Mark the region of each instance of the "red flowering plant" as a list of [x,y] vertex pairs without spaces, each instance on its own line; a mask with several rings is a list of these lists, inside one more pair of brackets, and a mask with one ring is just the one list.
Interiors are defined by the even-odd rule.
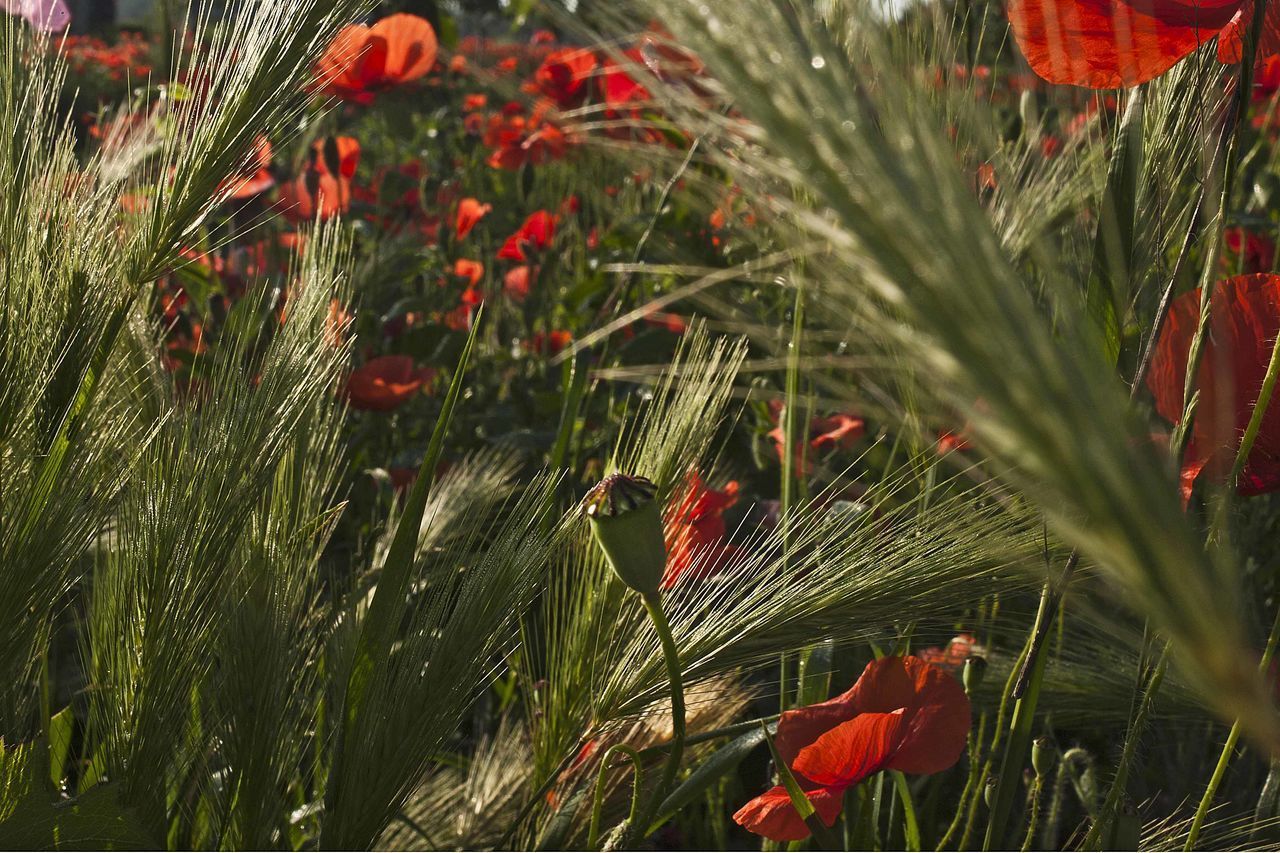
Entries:
[[[970,703],[960,683],[944,670],[915,657],[888,657],[870,663],[850,690],[826,702],[785,711],[777,723],[776,745],[779,756],[787,763],[823,823],[831,827],[842,810],[845,792],[885,769],[914,774],[934,774],[950,768],[963,754],[971,723]],[[748,802],[734,816],[734,820],[752,832],[775,841],[799,841],[811,834],[784,786],[778,785]]]

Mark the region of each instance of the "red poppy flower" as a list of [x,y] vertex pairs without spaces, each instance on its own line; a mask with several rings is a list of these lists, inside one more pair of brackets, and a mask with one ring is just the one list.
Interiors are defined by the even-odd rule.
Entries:
[[488,204],[481,204],[476,198],[464,198],[459,202],[455,217],[455,230],[458,240],[464,239],[481,219],[492,210],[492,206]]
[[546,119],[546,113],[550,107],[550,102],[543,100],[531,116],[507,113],[491,116],[484,134],[485,145],[494,149],[487,162],[491,167],[508,170],[515,170],[526,164],[539,165],[564,157],[572,140],[558,127]]
[[219,193],[226,193],[227,199],[245,199],[260,194],[275,185],[274,178],[269,170],[273,154],[271,144],[265,137],[260,136],[255,139],[255,149],[252,157],[245,170],[229,179],[219,189]]
[[[862,418],[842,413],[816,418],[809,422],[809,449],[816,452],[851,447],[865,435],[865,422]],[[784,460],[785,432],[781,422],[786,409],[780,401],[774,401],[770,406],[770,412],[778,426],[767,434],[774,444],[780,461]],[[793,464],[799,476],[806,476],[808,471],[806,456],[801,446],[797,445]]]
[[535,332],[525,344],[526,352],[543,355],[556,355],[572,343],[572,334],[565,330],[554,330],[548,333],[540,331]]
[[417,368],[411,357],[400,355],[388,355],[372,359],[350,373],[347,385],[347,396],[351,406],[356,409],[372,411],[392,411],[410,400],[436,372],[429,368]]
[[550,52],[534,74],[534,81],[542,94],[552,99],[562,109],[572,108],[580,104],[587,90],[587,85],[598,64],[597,58],[591,50],[579,48],[565,48]]
[[945,648],[933,647],[925,648],[918,653],[919,657],[927,663],[935,665],[954,673],[960,671],[970,656],[975,654],[982,655],[984,650],[978,645],[975,637],[967,632],[953,637]]
[[504,291],[515,301],[522,302],[526,299],[530,291],[532,272],[528,265],[523,265],[512,268],[504,275]]
[[480,262],[469,259],[457,259],[454,264],[453,273],[457,277],[467,279],[469,287],[473,287],[480,281],[484,274],[484,266]]
[[[1010,0],[1006,9],[1016,41],[1034,72],[1049,82],[1100,89],[1136,86],[1161,74],[1209,40],[1216,37],[1218,60],[1224,63],[1240,62],[1243,30],[1252,21],[1253,5],[1249,0],[1153,0],[1144,3],[1133,0]],[[1273,53],[1280,47],[1280,5],[1270,3],[1266,12],[1260,57]]]
[[[638,102],[649,101],[652,97],[648,90],[631,76],[623,65],[611,59],[606,59],[603,76],[604,99],[607,105],[615,109],[632,106]],[[644,58],[638,50],[632,49],[624,52],[625,58],[636,66],[645,67]]]
[[27,20],[34,29],[43,32],[60,32],[66,28],[71,20],[71,14],[64,0],[0,0],[0,11],[21,16]]
[[678,583],[703,580],[721,571],[738,550],[728,542],[723,512],[738,501],[739,484],[731,480],[723,490],[707,489],[697,471],[690,471],[680,492],[671,502],[664,521],[668,559],[661,583],[661,589],[670,589]]
[[[1220,480],[1228,476],[1263,380],[1275,340],[1280,331],[1280,275],[1244,275],[1217,282],[1211,296],[1210,327],[1197,379],[1200,397],[1190,441],[1185,449],[1180,489],[1184,500],[1189,498],[1195,480],[1203,471]],[[1184,380],[1189,346],[1199,320],[1200,290],[1183,294],[1173,302],[1159,337],[1147,379],[1158,413],[1176,424],[1182,414]],[[1256,495],[1280,488],[1280,407],[1273,401],[1263,418],[1261,428],[1235,489],[1241,495]]]
[[[841,810],[844,791],[886,768],[914,774],[933,774],[951,767],[964,751],[971,721],[969,700],[958,681],[942,669],[911,656],[882,658],[869,664],[851,690],[826,702],[784,712],[778,723],[776,744],[780,756],[789,765],[826,826],[833,825]],[[733,819],[752,832],[779,842],[806,839],[810,832],[780,785],[747,803]]]
[[487,104],[487,95],[483,93],[472,93],[464,96],[462,106],[463,112],[473,112],[485,108]]
[[1237,261],[1241,273],[1270,273],[1274,262],[1276,247],[1273,241],[1265,235],[1236,226],[1224,230],[1224,240],[1227,252],[1224,256],[1224,267],[1233,272],[1237,270]]
[[351,184],[359,163],[361,149],[358,141],[350,137],[330,137],[314,142],[302,175],[280,187],[280,202],[286,216],[296,221],[308,221],[318,216],[326,219],[349,210],[352,193]]
[[370,102],[378,91],[418,79],[426,75],[434,65],[438,48],[436,36],[429,22],[418,16],[402,13],[392,15],[379,21],[371,27],[358,24],[349,25],[340,31],[319,61],[317,75],[325,85],[325,91],[344,99],[364,103]]
[[528,252],[532,250],[540,251],[546,249],[554,238],[556,230],[556,218],[545,210],[538,210],[527,217],[518,230],[507,239],[497,254],[498,258],[522,262],[529,260]]

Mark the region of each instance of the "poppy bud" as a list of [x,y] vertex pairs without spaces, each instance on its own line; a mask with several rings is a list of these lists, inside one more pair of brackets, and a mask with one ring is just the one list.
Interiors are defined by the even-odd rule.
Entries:
[[1047,776],[1052,770],[1056,762],[1056,753],[1049,737],[1043,735],[1034,739],[1032,747],[1032,765],[1038,778]]
[[995,800],[999,784],[999,778],[993,775],[988,778],[985,785],[983,795],[985,804],[991,809]]
[[590,521],[593,533],[609,564],[623,583],[646,597],[657,595],[666,564],[667,557],[663,524],[656,496],[657,486],[649,479],[616,473],[605,478],[588,493],[583,504],[584,512]]
[[971,695],[981,684],[985,675],[988,663],[984,657],[972,655],[965,660],[962,676],[962,680],[966,693]]

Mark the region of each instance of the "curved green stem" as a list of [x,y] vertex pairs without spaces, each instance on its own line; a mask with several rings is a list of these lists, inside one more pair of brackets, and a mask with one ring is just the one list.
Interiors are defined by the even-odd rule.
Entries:
[[606,774],[611,769],[609,762],[615,753],[624,753],[630,760],[633,771],[633,787],[631,805],[627,825],[635,825],[641,798],[643,775],[642,764],[639,753],[633,748],[625,744],[614,744],[602,756],[597,774],[588,838],[588,849],[594,850],[598,849],[600,823],[604,800]]

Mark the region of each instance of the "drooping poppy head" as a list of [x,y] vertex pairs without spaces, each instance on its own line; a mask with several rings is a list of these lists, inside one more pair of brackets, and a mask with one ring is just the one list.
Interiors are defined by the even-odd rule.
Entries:
[[[1048,82],[1100,89],[1136,86],[1161,74],[1209,40],[1217,38],[1218,59],[1225,64],[1240,61],[1242,32],[1252,18],[1252,3],[1247,0],[1009,0],[1007,12],[1016,42],[1033,70]],[[1269,3],[1259,55],[1268,55],[1280,44],[1280,11]]]
[[463,198],[458,205],[455,217],[455,232],[458,239],[464,239],[481,219],[492,210],[492,205],[480,203],[476,198]]
[[[1184,501],[1188,499],[1196,478],[1203,473],[1221,481],[1228,476],[1262,384],[1280,326],[1280,275],[1261,274],[1232,277],[1213,285],[1208,334],[1196,382],[1200,396],[1191,437],[1184,452],[1181,486]],[[1174,424],[1181,418],[1189,346],[1199,322],[1200,289],[1181,295],[1172,303],[1156,346],[1147,379],[1158,413]],[[1239,495],[1256,495],[1280,488],[1280,409],[1273,400],[1263,417],[1260,430],[1235,488]]]
[[370,411],[392,411],[409,401],[435,375],[431,368],[417,368],[411,357],[400,355],[388,355],[372,359],[353,371],[349,376],[346,390],[348,399],[352,408]]
[[595,54],[590,50],[582,48],[564,48],[550,52],[533,75],[539,92],[552,100],[562,109],[568,109],[579,105],[586,93],[589,81],[598,64]]
[[434,64],[438,49],[437,37],[429,22],[415,15],[399,13],[380,20],[371,27],[358,24],[349,25],[340,31],[319,61],[317,76],[324,85],[326,93],[361,103],[368,103],[378,91],[413,81],[426,75]]
[[[971,722],[970,703],[960,683],[944,670],[915,657],[887,657],[870,663],[850,690],[829,701],[785,712],[779,720],[775,741],[780,757],[788,764],[826,825],[833,824],[845,791],[885,768],[913,774],[934,774],[952,766],[964,751]],[[780,786],[746,804],[733,819],[751,831],[774,840],[797,840],[808,837],[809,831]]]

